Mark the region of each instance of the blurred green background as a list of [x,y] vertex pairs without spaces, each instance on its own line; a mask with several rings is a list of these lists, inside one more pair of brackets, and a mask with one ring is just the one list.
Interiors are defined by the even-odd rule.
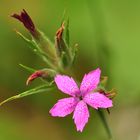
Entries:
[[[77,60],[73,69],[80,80],[83,74],[99,66],[102,70],[102,75],[106,75],[109,76],[108,90],[112,87],[116,88],[118,93],[114,101],[114,106],[111,110],[111,115],[106,114],[110,126],[115,139],[118,140],[140,140],[140,88],[139,84],[140,76],[140,0],[116,0],[118,1],[105,0],[29,0],[20,1],[16,0],[1,0],[0,3],[0,101],[40,84],[40,81],[38,80],[28,87],[25,86],[25,82],[30,73],[26,71],[18,65],[20,63],[39,69],[46,65],[28,48],[26,43],[14,32],[14,28],[18,30],[28,37],[30,37],[28,33],[20,23],[10,17],[9,15],[14,12],[20,12],[23,8],[26,9],[31,16],[38,27],[40,29],[45,32],[48,37],[53,41],[56,30],[59,28],[64,11],[66,12],[70,19],[70,34],[71,44],[78,43],[79,45],[79,50]],[[56,140],[72,140],[108,140],[107,136],[97,113],[93,110],[90,111],[91,116],[87,125],[82,133],[76,132],[75,126],[72,119],[72,115],[65,118],[54,118],[49,115],[49,110],[59,98],[65,97],[66,96],[54,90],[48,93],[43,93],[16,100],[4,105],[0,109],[0,140]]]

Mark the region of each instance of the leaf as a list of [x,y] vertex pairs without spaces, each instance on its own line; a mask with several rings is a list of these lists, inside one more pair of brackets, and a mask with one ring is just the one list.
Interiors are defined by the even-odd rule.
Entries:
[[60,23],[61,26],[64,21],[65,21],[66,15],[66,9],[64,9],[61,19],[61,23],[60,21],[61,25]]
[[26,96],[28,96],[34,94],[43,92],[48,91],[54,87],[54,85],[52,84],[48,85],[44,84],[44,85],[39,86],[35,88],[31,89],[21,93],[11,97],[5,100],[0,103],[0,106],[10,101],[17,99],[22,98]]
[[23,40],[29,44],[29,46],[28,47],[34,50],[35,48],[36,50],[36,47],[33,41],[28,39],[29,38],[26,38],[23,34],[18,31],[15,32],[23,39]]
[[66,22],[65,33],[65,39],[66,43],[68,46],[69,47],[70,43],[69,45],[70,40],[69,37],[70,39],[69,32],[69,17]]
[[36,70],[27,66],[23,65],[24,64],[19,64],[21,67],[32,73],[34,73]]

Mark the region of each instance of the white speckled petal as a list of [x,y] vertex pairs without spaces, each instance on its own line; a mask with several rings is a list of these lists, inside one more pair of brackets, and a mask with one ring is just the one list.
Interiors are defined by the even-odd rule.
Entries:
[[60,117],[64,117],[69,114],[73,112],[78,102],[78,99],[73,97],[69,97],[71,98],[66,98],[58,100],[58,102],[51,108],[50,113],[52,116],[56,117],[56,116]]
[[80,87],[80,91],[83,93],[87,93],[93,90],[98,86],[100,79],[101,70],[98,68],[97,69],[92,71],[87,74],[86,73],[83,79]]
[[71,78],[67,76],[63,75],[57,75],[55,78],[55,82],[59,90],[61,90],[63,92],[72,96],[75,96],[76,94],[80,94],[79,88],[78,87],[75,81]]
[[90,93],[85,95],[84,99],[83,99],[87,104],[96,109],[101,108],[109,108],[113,106],[112,102],[113,101],[104,95],[97,92],[95,93],[91,93],[90,95]]
[[76,106],[73,117],[74,121],[76,125],[77,131],[78,131],[82,132],[84,127],[88,121],[89,115],[88,107],[87,106],[85,102],[81,100]]

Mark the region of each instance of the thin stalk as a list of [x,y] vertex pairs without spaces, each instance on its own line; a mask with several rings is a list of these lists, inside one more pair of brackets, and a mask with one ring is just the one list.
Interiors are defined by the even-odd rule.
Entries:
[[43,92],[48,91],[53,88],[55,87],[52,85],[48,85],[44,84],[44,85],[39,86],[35,88],[29,90],[16,95],[9,98],[1,102],[0,105],[1,106],[6,103],[13,100],[25,97],[26,96],[34,94]]
[[103,124],[104,124],[105,129],[108,135],[109,140],[113,140],[113,138],[111,130],[108,124],[105,116],[103,111],[99,109],[98,111],[97,111]]

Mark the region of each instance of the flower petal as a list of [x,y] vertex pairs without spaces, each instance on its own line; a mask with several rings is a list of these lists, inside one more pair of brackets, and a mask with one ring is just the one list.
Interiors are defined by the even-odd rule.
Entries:
[[100,78],[101,71],[98,67],[96,70],[92,71],[87,74],[86,73],[82,81],[80,88],[82,94],[89,92],[95,89],[97,86],[99,82]]
[[79,89],[75,81],[71,78],[67,76],[63,75],[57,75],[55,78],[55,82],[58,88],[58,89],[67,94],[74,96],[79,93],[80,93]]
[[89,115],[88,107],[87,106],[85,102],[81,100],[77,105],[74,112],[73,118],[76,125],[77,131],[78,131],[82,132],[85,125],[88,121]]
[[58,100],[58,102],[52,107],[50,111],[49,111],[52,116],[56,117],[56,116],[60,117],[64,117],[69,114],[73,112],[78,102],[78,99],[73,97],[69,97],[71,98],[66,98]]
[[84,99],[83,99],[87,104],[96,109],[101,108],[108,108],[113,106],[112,101],[113,100],[111,100],[107,97],[104,95],[97,92],[95,93],[91,93],[90,95],[90,93],[85,95]]

